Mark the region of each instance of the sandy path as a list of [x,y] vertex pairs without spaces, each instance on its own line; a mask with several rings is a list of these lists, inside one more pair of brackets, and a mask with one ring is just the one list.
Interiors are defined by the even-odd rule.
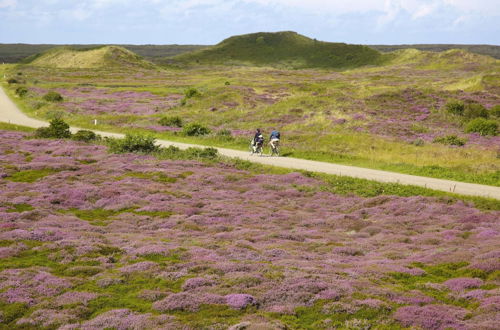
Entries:
[[[425,187],[436,190],[454,192],[458,194],[488,197],[494,198],[500,200],[500,187],[475,184],[446,180],[423,177],[390,172],[335,164],[301,159],[284,157],[266,157],[252,156],[247,152],[240,151],[222,148],[217,148],[222,155],[238,158],[264,164],[294,169],[298,169],[367,179],[382,182],[394,182]],[[0,121],[21,125],[33,127],[47,126],[46,122],[34,119],[27,116],[19,110],[17,106],[13,103],[0,87]],[[165,146],[173,145],[183,149],[190,147],[205,147],[205,146],[175,142],[163,140],[158,140],[158,144]],[[123,134],[94,131],[99,135],[112,137],[123,137]],[[79,128],[72,128],[73,132]]]

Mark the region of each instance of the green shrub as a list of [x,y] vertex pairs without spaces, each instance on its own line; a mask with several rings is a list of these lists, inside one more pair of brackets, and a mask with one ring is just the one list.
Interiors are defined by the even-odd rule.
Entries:
[[202,94],[195,88],[190,88],[185,91],[185,97],[188,99],[196,96],[200,96]]
[[183,129],[183,134],[184,134],[188,136],[198,136],[205,135],[210,133],[210,129],[200,124],[196,123],[191,123],[189,124],[184,126]]
[[495,121],[482,118],[476,118],[469,122],[466,127],[465,130],[466,133],[476,132],[483,136],[490,135],[497,135],[498,133],[498,123]]
[[56,119],[51,120],[49,127],[44,127],[38,128],[35,132],[35,136],[41,138],[71,138],[71,133],[69,129],[69,125],[61,119],[56,118]]
[[46,93],[43,97],[44,100],[50,102],[59,102],[63,101],[63,97],[58,93],[54,91],[49,91],[51,92]]
[[226,81],[225,84],[227,86],[229,86],[231,83],[228,81]]
[[483,118],[488,118],[488,112],[486,108],[482,105],[478,103],[469,103],[465,105],[464,109],[463,116],[468,119]]
[[28,89],[26,87],[22,86],[21,86],[17,88],[16,88],[15,92],[18,96],[23,97],[28,93]]
[[18,82],[16,79],[12,78],[11,78],[7,80],[7,82],[9,85],[12,84],[17,84]]
[[433,140],[433,142],[437,143],[441,143],[446,145],[450,145],[461,146],[465,145],[466,141],[465,139],[457,137],[456,135],[447,135],[449,136],[438,137]]
[[490,115],[493,117],[500,118],[500,105],[497,105],[493,106],[490,110]]
[[166,116],[168,117],[164,117],[159,120],[159,124],[163,126],[174,127],[182,127],[183,125],[182,119],[178,116],[174,116],[170,117]]
[[79,130],[79,131],[75,133],[72,137],[73,140],[81,141],[85,142],[89,142],[97,140],[98,136],[92,131],[88,130]]
[[456,100],[451,100],[450,102],[449,100],[445,106],[445,107],[448,113],[450,113],[456,115],[463,115],[465,107],[465,105],[462,101]]
[[141,153],[151,153],[159,150],[159,146],[155,145],[155,138],[151,136],[146,136],[139,134],[126,134],[125,138],[121,139],[107,139],[110,151],[116,153],[138,152]]

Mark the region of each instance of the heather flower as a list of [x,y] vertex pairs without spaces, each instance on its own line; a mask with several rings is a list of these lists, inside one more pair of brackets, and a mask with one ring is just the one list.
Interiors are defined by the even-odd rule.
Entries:
[[59,296],[55,299],[56,303],[60,306],[78,304],[87,305],[88,302],[98,297],[98,295],[94,293],[90,292],[81,292],[69,291]]
[[226,300],[226,303],[231,307],[235,309],[242,309],[250,305],[254,305],[257,304],[257,303],[254,297],[250,295],[246,294],[230,294],[225,296]]
[[182,286],[182,289],[186,291],[189,290],[195,289],[204,286],[210,286],[214,284],[214,281],[210,279],[198,277],[196,278],[191,278],[186,280]]
[[450,328],[457,329],[466,329],[464,322],[462,321],[467,313],[467,310],[453,306],[439,305],[427,305],[422,307],[414,306],[408,306],[399,308],[393,317],[406,327],[420,327],[431,330],[442,330]]
[[203,304],[222,304],[226,303],[226,299],[221,296],[210,294],[194,294],[182,292],[174,294],[168,296],[162,300],[158,301],[153,304],[154,309],[162,312],[169,311],[179,310],[190,311],[195,311]]
[[476,288],[482,285],[483,283],[484,282],[480,279],[476,278],[455,278],[449,280],[443,283],[451,290],[454,291],[462,291],[466,289]]
[[128,265],[120,268],[120,272],[125,273],[141,272],[158,270],[157,269],[159,268],[157,263],[149,261],[142,261],[144,262],[140,262]]
[[38,309],[28,316],[20,319],[16,322],[17,325],[24,326],[31,326],[35,328],[44,327],[48,327],[56,325],[59,325],[71,322],[77,319],[77,316],[70,311],[64,310]]
[[488,291],[486,290],[476,289],[478,290],[473,290],[461,293],[459,296],[459,298],[470,300],[471,299],[479,299],[484,298]]

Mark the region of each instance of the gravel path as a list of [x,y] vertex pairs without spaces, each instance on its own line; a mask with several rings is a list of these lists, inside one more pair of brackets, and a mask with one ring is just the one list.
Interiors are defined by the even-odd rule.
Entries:
[[[329,163],[286,157],[273,157],[250,155],[246,152],[222,148],[217,148],[222,155],[243,159],[258,163],[288,168],[361,178],[383,182],[395,182],[403,184],[420,186],[436,190],[451,192],[464,195],[480,196],[494,198],[500,200],[500,187],[475,184],[439,179],[409,175],[397,173]],[[0,121],[32,127],[48,126],[46,122],[31,118],[22,113],[14,103],[9,98],[0,87]],[[158,144],[165,146],[173,145],[183,149],[190,147],[205,147],[203,146],[162,140],[158,140]],[[99,135],[112,137],[123,137],[123,134],[94,131]],[[79,128],[71,128],[74,132]]]

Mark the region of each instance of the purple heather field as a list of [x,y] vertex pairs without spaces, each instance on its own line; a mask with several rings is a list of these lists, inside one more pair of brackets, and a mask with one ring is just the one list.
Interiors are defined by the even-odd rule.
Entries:
[[370,198],[338,195],[319,189],[323,182],[299,173],[279,174],[257,174],[222,163],[213,164],[194,161],[160,160],[151,156],[132,154],[109,154],[104,146],[61,140],[28,139],[27,133],[0,131],[0,321],[0,328],[93,329],[225,329],[236,324],[238,329],[257,323],[268,328],[347,329],[497,329],[500,322],[500,239],[500,212],[479,210],[467,202],[448,202],[442,199],[421,196],[403,197],[382,195]]

